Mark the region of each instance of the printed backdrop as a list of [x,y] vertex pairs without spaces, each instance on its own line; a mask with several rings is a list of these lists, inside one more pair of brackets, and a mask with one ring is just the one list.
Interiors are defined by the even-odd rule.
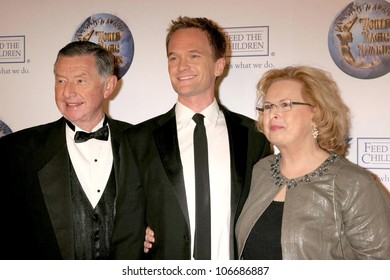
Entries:
[[106,107],[111,117],[135,124],[169,110],[176,101],[176,93],[172,90],[168,76],[165,49],[165,36],[170,20],[182,15],[208,17],[222,25],[230,39],[231,58],[226,75],[219,87],[219,98],[228,108],[253,118],[257,117],[255,108],[256,84],[261,76],[267,69],[295,64],[308,64],[331,72],[341,89],[343,97],[351,109],[353,126],[351,134],[351,146],[348,159],[374,172],[386,187],[390,190],[390,20],[390,3],[383,0],[354,1],[350,0],[288,0],[268,1],[250,0],[230,1],[218,0],[214,1],[200,0],[195,2],[174,0],[167,1],[151,0],[121,0],[105,1],[89,0],[79,1],[73,0],[63,1],[45,0],[35,1],[21,0],[7,1],[1,0],[0,35],[0,119],[14,131],[55,120],[60,117],[54,99],[53,64],[58,50],[72,40],[88,39],[103,45],[114,52],[118,66],[118,73],[121,78],[116,92]]

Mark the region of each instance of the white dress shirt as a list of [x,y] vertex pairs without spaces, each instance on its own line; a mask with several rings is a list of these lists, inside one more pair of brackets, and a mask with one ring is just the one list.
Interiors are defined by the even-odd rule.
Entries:
[[[209,169],[210,183],[211,219],[211,260],[228,260],[230,257],[230,248],[229,244],[230,230],[231,202],[231,187],[230,158],[229,141],[227,128],[225,118],[223,113],[219,108],[218,104],[215,99],[211,105],[201,112],[205,117],[204,122],[206,129],[208,148]],[[191,256],[193,257],[194,232],[195,228],[195,176],[194,163],[193,134],[196,123],[191,119],[195,113],[190,109],[179,102],[178,101],[175,108],[179,145],[180,153],[183,169],[187,201],[191,232]]]
[[[80,183],[93,208],[95,208],[99,201],[104,191],[112,169],[113,163],[113,156],[111,142],[111,132],[109,135],[108,141],[104,141],[95,139],[91,139],[82,143],[75,143],[74,136],[77,131],[85,131],[76,126],[74,131],[66,124],[66,138],[67,146],[72,164],[74,168]],[[92,131],[93,132],[102,127],[104,121],[104,117],[102,120]]]

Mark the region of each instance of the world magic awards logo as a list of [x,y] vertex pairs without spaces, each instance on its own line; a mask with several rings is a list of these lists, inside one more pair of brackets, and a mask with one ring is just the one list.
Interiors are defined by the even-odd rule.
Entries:
[[390,3],[383,0],[356,0],[345,7],[335,18],[330,28],[328,36],[328,46],[331,57],[337,66],[344,72],[353,77],[361,79],[373,79],[384,75],[390,72]]
[[127,25],[119,18],[113,15],[104,13],[96,14],[89,17],[84,21],[80,25],[73,36],[72,41],[90,41],[99,45],[109,51],[114,55],[116,72],[118,79],[122,78],[131,66],[134,54],[134,42],[132,34]]

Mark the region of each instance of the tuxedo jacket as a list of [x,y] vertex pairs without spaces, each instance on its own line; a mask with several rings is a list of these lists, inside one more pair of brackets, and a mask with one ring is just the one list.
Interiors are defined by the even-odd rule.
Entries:
[[[74,234],[72,215],[72,205],[70,179],[70,159],[66,143],[65,130],[66,121],[63,117],[54,122],[22,130],[4,137],[0,139],[0,146],[1,158],[0,171],[2,199],[0,211],[2,228],[1,233],[3,244],[0,253],[1,259],[74,259]],[[117,195],[121,193],[119,183],[119,153],[120,140],[124,130],[132,126],[124,122],[108,119],[113,153],[113,160],[116,183]],[[143,221],[142,210],[135,204],[132,214],[134,228],[125,230],[132,230],[131,235],[139,241],[135,244],[134,243],[129,257],[136,258],[142,253],[144,234],[144,229],[140,230],[141,226],[135,224]],[[136,202],[138,194],[134,191],[131,195]]]
[[[151,250],[144,257],[150,259],[191,259],[191,242],[189,217],[187,205],[184,179],[178,141],[175,112],[174,106],[169,112],[134,126],[125,132],[124,141],[120,147],[123,153],[121,157],[133,160],[137,166],[141,185],[145,191],[146,217],[146,224],[154,230],[156,240]],[[235,251],[234,224],[241,210],[249,189],[253,165],[261,158],[270,153],[270,146],[264,135],[256,131],[254,120],[230,111],[219,105],[225,116],[229,138],[231,165],[231,203],[230,258],[235,259]]]

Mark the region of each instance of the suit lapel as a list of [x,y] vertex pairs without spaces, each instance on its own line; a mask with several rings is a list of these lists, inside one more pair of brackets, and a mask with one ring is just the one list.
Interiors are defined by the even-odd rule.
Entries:
[[187,205],[185,188],[183,170],[181,162],[180,153],[177,135],[176,120],[174,107],[169,112],[162,117],[159,122],[159,126],[154,131],[154,138],[166,173],[172,184],[173,189],[185,217],[186,221],[189,227],[189,218]]
[[45,201],[61,253],[64,259],[74,259],[72,208],[69,169],[69,157],[66,144],[65,135],[65,121],[62,120],[54,124],[45,146],[48,147],[44,150],[42,155],[46,163],[38,172],[38,176]]
[[115,177],[116,191],[116,195],[118,195],[119,183],[119,171],[120,161],[119,152],[119,148],[122,132],[123,132],[118,126],[112,119],[108,118],[108,125],[109,123],[111,137],[111,141],[113,156],[114,171]]
[[242,125],[241,124],[241,120],[222,107],[221,107],[224,113],[228,130],[230,150],[231,164],[231,186],[232,188],[231,193],[232,195],[231,200],[232,214],[235,214],[236,209],[243,186],[245,179],[247,167],[248,137],[248,128]]
[[239,118],[220,105],[220,107],[224,113],[229,137],[231,168],[231,210],[230,233],[230,259],[234,259],[235,255],[234,234],[235,223],[238,217],[236,217],[238,204],[240,200],[240,198],[244,185],[247,167],[248,139],[248,128],[242,125]]

